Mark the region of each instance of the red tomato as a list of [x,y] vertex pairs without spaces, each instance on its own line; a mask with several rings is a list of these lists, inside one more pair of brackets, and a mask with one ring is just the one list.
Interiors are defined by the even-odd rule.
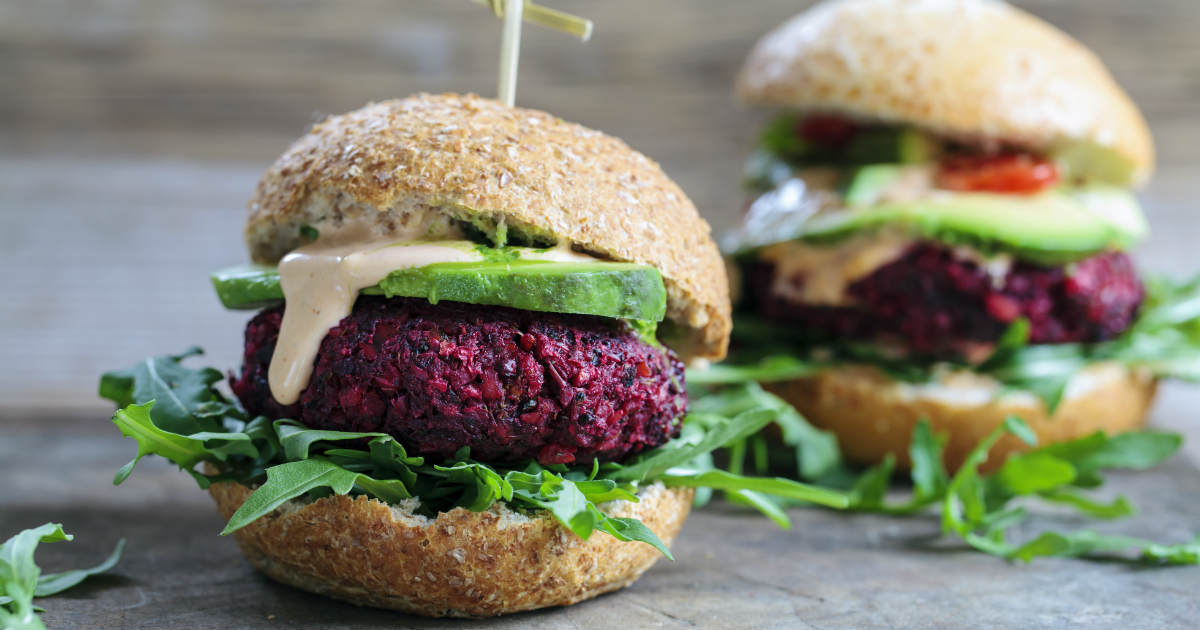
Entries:
[[981,191],[1016,194],[1031,194],[1039,192],[1059,182],[1059,175],[1055,164],[1043,157],[1024,153],[1010,153],[994,155],[960,155],[947,157],[941,164],[937,177],[937,184],[940,188],[961,191]]
[[796,132],[803,139],[823,147],[834,148],[843,146],[856,132],[858,127],[854,122],[847,118],[831,114],[813,114],[806,117],[797,125]]

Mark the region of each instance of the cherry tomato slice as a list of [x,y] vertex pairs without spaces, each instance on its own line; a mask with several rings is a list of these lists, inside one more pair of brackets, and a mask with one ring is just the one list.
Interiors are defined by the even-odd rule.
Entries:
[[1052,186],[1059,181],[1059,173],[1054,163],[1042,157],[1025,153],[1010,153],[994,155],[959,155],[948,157],[941,163],[937,177],[937,184],[940,188],[959,191],[980,191],[1015,194],[1033,194]]

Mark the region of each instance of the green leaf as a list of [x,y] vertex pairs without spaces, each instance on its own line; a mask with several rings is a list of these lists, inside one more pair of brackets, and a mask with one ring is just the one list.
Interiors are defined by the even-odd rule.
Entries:
[[1067,489],[1057,489],[1041,493],[1040,497],[1048,501],[1065,504],[1074,507],[1084,514],[1099,518],[1112,519],[1134,515],[1137,511],[1133,504],[1124,496],[1119,496],[1109,503],[1105,503],[1094,500],[1078,493]]
[[192,471],[193,467],[207,456],[208,451],[201,440],[160,429],[152,419],[151,412],[157,401],[152,400],[143,404],[132,404],[116,412],[112,419],[122,434],[135,440],[138,446],[137,454],[133,459],[119,470],[114,479],[114,485],[118,485],[126,479],[141,458],[149,454],[159,455],[171,461],[184,470]]
[[546,510],[556,519],[582,539],[587,540],[597,525],[595,514],[588,509],[592,505],[572,481],[566,480],[548,471],[542,471],[533,475],[513,470],[504,477],[513,487],[512,496],[516,499]]
[[593,505],[591,509],[596,520],[596,528],[622,541],[634,541],[641,542],[651,545],[672,562],[674,558],[669,549],[653,531],[643,523],[637,519],[622,517],[609,517]]
[[199,347],[193,347],[180,354],[149,358],[130,369],[108,373],[102,376],[99,389],[102,396],[115,402],[121,408],[132,404],[156,401],[152,417],[155,425],[165,431],[185,435],[205,431],[215,431],[221,429],[215,421],[192,414],[205,403],[224,402],[223,397],[211,386],[222,379],[221,372],[211,368],[192,369],[182,365],[183,359],[204,353]]
[[688,385],[713,385],[740,384],[750,382],[772,382],[796,379],[816,373],[823,367],[819,364],[786,355],[773,355],[753,364],[745,365],[716,364],[701,368],[690,368],[685,375]]
[[1090,530],[1069,533],[1047,532],[1011,551],[1010,557],[1027,562],[1038,556],[1076,557],[1085,556],[1100,556],[1123,552],[1135,551],[1139,560],[1172,564],[1197,564],[1200,560],[1200,541],[1175,545],[1162,545],[1134,537],[1101,534]]
[[309,455],[312,445],[321,441],[342,441],[366,439],[380,437],[391,437],[387,434],[376,432],[347,432],[332,430],[320,430],[310,429],[294,421],[287,419],[275,421],[275,429],[285,456],[290,461],[305,460]]
[[777,416],[777,412],[771,409],[755,408],[742,412],[731,418],[690,413],[685,420],[685,428],[689,422],[708,424],[708,429],[693,443],[681,438],[631,460],[607,475],[610,479],[638,482],[653,479],[671,468],[683,465],[696,458],[732,442],[744,439],[757,432]]
[[65,533],[61,524],[49,523],[35,528],[23,530],[0,545],[0,628],[44,628],[32,603],[33,598],[42,594],[39,590],[40,570],[33,559],[38,544],[72,540],[73,536]]
[[973,533],[986,513],[983,495],[983,485],[980,480],[978,469],[987,459],[990,450],[1003,434],[1008,426],[1007,422],[983,438],[968,454],[963,463],[950,481],[943,502],[942,524],[944,532],[956,532],[976,548],[989,547],[992,545],[980,543]]
[[1008,457],[995,478],[1012,494],[1025,495],[1051,490],[1074,481],[1076,474],[1074,465],[1046,453],[1034,452]]
[[310,491],[320,488],[328,488],[336,494],[345,495],[361,482],[371,487],[375,495],[385,500],[398,501],[410,496],[400,483],[375,480],[362,474],[351,472],[324,458],[314,458],[276,465],[266,470],[267,481],[254,491],[233,515],[220,535],[226,535],[235,531],[271,512],[287,501],[304,495]]
[[886,495],[895,465],[895,457],[889,453],[880,464],[870,468],[861,475],[855,483],[850,492],[852,506],[862,509],[871,509],[883,507]]
[[1021,419],[1015,416],[1008,416],[1004,421],[1003,426],[1006,431],[1017,437],[1030,446],[1037,446],[1037,437],[1035,432]]
[[720,470],[697,472],[680,469],[674,469],[655,479],[671,486],[707,487],[719,490],[730,491],[747,490],[837,508],[846,508],[850,503],[850,497],[844,492],[810,485],[784,478],[747,477]]
[[621,487],[614,481],[609,479],[595,479],[584,481],[574,481],[575,486],[582,492],[589,502],[597,504],[615,500],[638,501],[636,495]]
[[125,547],[125,539],[120,539],[114,549],[106,559],[92,568],[71,570],[57,573],[41,575],[38,579],[34,593],[35,597],[43,597],[58,594],[80,583],[88,577],[106,572],[114,568],[119,561]]
[[727,494],[731,501],[751,506],[775,523],[779,528],[787,530],[791,528],[790,519],[780,505],[765,495],[749,490],[728,490]]
[[1112,436],[1099,447],[1077,462],[1079,468],[1085,471],[1116,468],[1141,470],[1151,468],[1163,462],[1177,451],[1182,444],[1182,438],[1179,434],[1151,431],[1138,431]]
[[945,434],[935,436],[928,419],[921,419],[915,427],[909,449],[911,465],[911,476],[917,498],[931,498],[941,496],[944,492],[949,481],[943,458],[943,452],[949,436]]
[[442,471],[446,474],[446,481],[459,487],[460,496],[455,505],[474,511],[483,511],[498,501],[511,501],[514,495],[514,487],[510,481],[489,466],[480,463],[460,461],[449,467],[435,466],[435,470]]

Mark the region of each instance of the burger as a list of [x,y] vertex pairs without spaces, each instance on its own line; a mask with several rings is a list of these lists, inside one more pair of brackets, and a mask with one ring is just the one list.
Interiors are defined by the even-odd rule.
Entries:
[[[1142,280],[1127,251],[1147,234],[1147,223],[1131,190],[1146,182],[1153,168],[1153,144],[1143,117],[1094,54],[1054,27],[1005,3],[988,0],[835,0],[819,4],[768,33],[752,50],[737,80],[738,93],[745,102],[775,109],[745,170],[750,199],[743,223],[722,243],[737,267],[738,303],[733,356],[814,424],[835,434],[847,459],[872,464],[890,457],[907,466],[909,437],[922,419],[948,438],[944,456],[952,467],[1010,415],[1025,419],[1043,445],[1103,431],[1120,433],[1142,425],[1161,376],[1197,377],[1198,351],[1196,285]],[[992,468],[1025,442],[1009,434],[991,451]]]
[[[242,366],[230,373],[184,365],[197,350],[152,359],[101,378],[100,393],[120,405],[113,422],[138,443],[138,455],[161,454],[189,472],[209,491],[250,563],[277,581],[350,602],[432,616],[487,616],[575,602],[631,584],[667,550],[689,512],[695,488],[712,486],[753,500],[760,491],[844,506],[846,497],[781,479],[752,479],[712,470],[710,451],[762,429],[772,413],[751,408],[731,417],[688,413],[684,363],[724,356],[730,329],[730,308],[722,259],[694,205],[656,164],[617,139],[541,112],[448,93],[383,102],[322,121],[291,146],[263,176],[251,202],[244,236],[253,264],[214,272],[212,282],[225,307],[258,310],[246,326]],[[130,473],[137,459],[117,473],[118,484]]]

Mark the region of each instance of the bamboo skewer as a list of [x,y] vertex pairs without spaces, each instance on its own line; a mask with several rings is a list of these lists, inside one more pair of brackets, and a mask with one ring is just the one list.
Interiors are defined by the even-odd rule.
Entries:
[[589,20],[531,3],[526,0],[471,0],[478,4],[491,8],[496,15],[504,19],[498,79],[498,99],[510,106],[514,106],[519,59],[521,30],[523,21],[528,21],[541,26],[565,32],[587,41],[591,35],[594,24]]

